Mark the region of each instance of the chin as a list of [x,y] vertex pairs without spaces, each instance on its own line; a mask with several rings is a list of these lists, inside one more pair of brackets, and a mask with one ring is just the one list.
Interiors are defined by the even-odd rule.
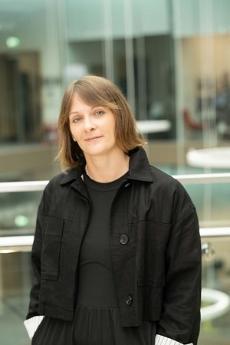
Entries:
[[114,147],[97,147],[95,146],[90,149],[87,149],[85,152],[86,155],[90,155],[91,156],[96,155],[94,156],[99,155],[109,154],[112,151]]

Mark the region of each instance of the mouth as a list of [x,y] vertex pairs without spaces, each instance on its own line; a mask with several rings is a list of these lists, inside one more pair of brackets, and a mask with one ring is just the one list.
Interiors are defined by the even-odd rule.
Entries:
[[87,141],[93,141],[102,137],[103,136],[98,136],[96,137],[85,139]]

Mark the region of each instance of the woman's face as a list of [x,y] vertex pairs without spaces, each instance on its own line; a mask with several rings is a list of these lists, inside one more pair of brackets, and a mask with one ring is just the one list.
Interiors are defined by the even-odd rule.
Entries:
[[118,148],[116,144],[115,137],[115,122],[114,115],[111,110],[105,107],[101,106],[91,106],[87,104],[76,94],[73,97],[73,98],[69,116],[69,125],[71,134],[74,139],[78,144],[82,150],[87,160],[87,156],[91,156],[108,154],[112,152]]

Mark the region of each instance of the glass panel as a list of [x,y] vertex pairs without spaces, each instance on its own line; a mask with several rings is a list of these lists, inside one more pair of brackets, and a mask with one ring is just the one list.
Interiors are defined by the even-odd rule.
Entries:
[[[186,148],[190,140],[190,146],[199,148],[229,145],[230,133],[230,91],[229,38],[230,2],[224,0],[216,2],[211,0],[203,1],[190,1],[176,0],[172,2],[173,30],[175,45],[176,91],[176,99],[178,119],[177,127],[178,129],[178,141]],[[203,166],[205,169],[205,160],[203,160]]]
[[40,200],[41,196],[41,192],[26,192],[22,193],[18,192],[16,193],[0,193],[0,236],[23,235],[28,235],[34,233],[34,227],[38,204]]
[[[158,120],[163,119],[170,122],[170,130],[155,132],[154,139],[175,137],[175,91],[173,85],[174,78],[173,55],[173,43],[172,36],[169,30],[168,5],[167,1],[145,1],[144,5],[137,1],[128,1],[98,0],[93,2],[66,0],[66,9],[67,49],[69,53],[66,60],[66,71],[73,71],[67,75],[74,79],[86,73],[93,73],[111,78],[118,84],[128,99],[135,113],[136,119],[141,120],[147,119]],[[146,135],[150,139],[154,138],[150,132]],[[73,20],[77,12],[79,20]]]
[[230,184],[206,184],[204,185],[186,185],[185,188],[189,193],[197,209],[199,215],[200,227],[228,227],[230,223],[229,204],[230,188]]
[[229,328],[230,312],[230,266],[229,255],[230,237],[227,238],[203,239],[203,243],[209,243],[209,252],[203,258],[203,276],[202,285],[203,289],[202,298],[202,314],[203,320],[201,324],[201,331],[199,341],[199,345],[214,345],[218,344],[222,345],[229,344],[230,334]]
[[[203,320],[201,324],[201,330],[199,344],[206,345],[214,345],[218,344],[223,345],[227,344],[230,335],[228,326],[230,317],[230,291],[229,274],[230,270],[229,261],[229,253],[230,237],[226,238],[207,238],[202,240],[203,245],[208,243],[209,249],[207,254],[203,255],[203,275],[202,284],[203,288],[202,297],[202,314]],[[25,345],[30,343],[23,325],[23,321],[27,312],[29,294],[31,283],[30,253],[9,253],[7,254],[0,254],[0,271],[1,275],[0,296],[0,328],[1,340],[4,345],[14,345],[17,338],[17,344]],[[204,309],[211,306],[211,310]]]
[[[65,0],[61,1],[49,0],[32,1],[24,0],[20,2],[0,0],[0,30],[1,34],[0,51],[0,103],[0,143],[11,143],[10,152],[16,154],[9,157],[9,146],[5,151],[1,150],[0,154],[5,163],[0,169],[1,179],[18,179],[22,177],[32,179],[36,176],[50,176],[58,170],[49,164],[45,172],[31,159],[27,151],[28,143],[39,144],[30,148],[40,163],[47,154],[52,160],[56,149],[56,127],[63,87],[66,83],[87,73],[93,73],[111,78],[121,87],[133,107],[137,120],[155,120],[155,131],[149,129],[146,134],[150,147],[154,146],[152,161],[156,164],[171,165],[179,169],[183,166],[192,168],[198,166],[197,160],[189,163],[187,155],[189,149],[229,146],[229,49],[229,1],[167,0],[150,1],[112,0],[83,1]],[[161,131],[156,123],[160,120],[168,121],[170,128]],[[19,169],[18,161],[14,159],[18,152],[22,153],[20,160],[25,165],[25,169]],[[17,142],[26,144],[16,149],[12,144]],[[201,163],[200,168],[206,169],[208,167]],[[50,145],[44,147],[41,142]]]
[[1,146],[0,155],[1,162],[5,162],[0,167],[0,180],[40,179],[49,177],[56,170],[51,162],[55,154],[56,146],[53,150],[50,144],[56,144],[56,124],[62,91],[61,68],[61,60],[60,47],[63,41],[58,30],[58,9],[57,2],[53,0],[33,0],[11,1],[0,0],[0,105],[0,142]]
[[0,324],[1,344],[6,345],[12,345],[16,343],[19,345],[29,345],[30,341],[24,326],[23,321],[24,321],[28,306],[28,299],[31,283],[30,260],[30,253],[9,253],[7,254],[0,254],[0,275],[1,273],[0,282]]

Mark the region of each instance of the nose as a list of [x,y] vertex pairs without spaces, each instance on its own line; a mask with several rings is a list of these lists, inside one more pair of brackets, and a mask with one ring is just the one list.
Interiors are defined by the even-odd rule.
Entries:
[[84,123],[84,129],[87,130],[93,130],[91,129],[95,128],[95,124],[92,117],[89,115],[90,116],[85,116]]

